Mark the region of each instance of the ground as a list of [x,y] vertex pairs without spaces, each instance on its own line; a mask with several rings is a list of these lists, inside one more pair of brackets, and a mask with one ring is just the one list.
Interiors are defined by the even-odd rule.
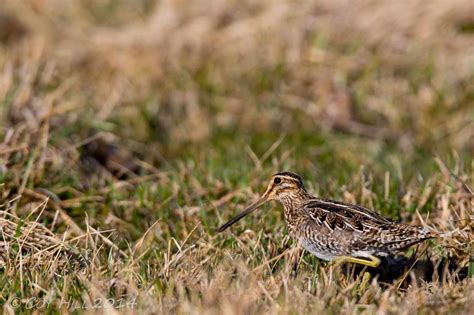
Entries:
[[[109,310],[166,313],[246,314],[253,313],[469,313],[474,306],[472,273],[474,157],[474,7],[469,0],[396,2],[390,1],[226,1],[80,0],[70,1],[2,0],[0,14],[0,304],[4,312],[57,313],[63,311]],[[300,173],[310,192],[317,196],[361,204],[400,222],[426,226],[444,235],[382,262],[379,270],[330,265],[298,249],[285,227],[281,206],[272,202],[223,233],[215,233],[217,227],[257,198],[273,173],[288,170]]]

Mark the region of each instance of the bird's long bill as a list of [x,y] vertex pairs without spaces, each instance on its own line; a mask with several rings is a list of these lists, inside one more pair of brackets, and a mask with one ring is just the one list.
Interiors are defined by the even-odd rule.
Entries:
[[225,230],[232,225],[237,222],[241,219],[255,210],[267,201],[267,197],[262,196],[262,197],[248,207],[240,213],[238,214],[220,227],[219,227],[217,231],[221,232]]

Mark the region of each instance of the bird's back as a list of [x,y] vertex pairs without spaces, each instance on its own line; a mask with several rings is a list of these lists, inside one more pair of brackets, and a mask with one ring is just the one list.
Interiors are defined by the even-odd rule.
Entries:
[[309,248],[313,244],[318,244],[320,251],[329,250],[333,256],[358,253],[362,255],[367,254],[381,254],[399,250],[416,243],[434,237],[434,235],[424,228],[395,222],[369,209],[355,205],[329,200],[324,200],[315,198],[307,201],[300,209],[306,216],[305,222],[302,226],[298,237],[304,246]]

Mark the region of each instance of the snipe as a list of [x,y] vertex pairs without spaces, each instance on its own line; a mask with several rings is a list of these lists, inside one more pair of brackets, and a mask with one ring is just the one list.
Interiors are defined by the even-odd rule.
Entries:
[[385,256],[419,242],[435,237],[436,235],[421,227],[398,223],[382,216],[376,212],[359,206],[330,200],[325,200],[314,197],[307,193],[301,177],[291,172],[283,172],[273,175],[265,193],[254,203],[219,228],[220,233],[253,211],[266,202],[272,200],[277,200],[284,206],[284,216],[291,236],[298,240],[302,247],[321,259],[330,261],[351,262],[376,267],[380,264],[380,260],[377,256]]

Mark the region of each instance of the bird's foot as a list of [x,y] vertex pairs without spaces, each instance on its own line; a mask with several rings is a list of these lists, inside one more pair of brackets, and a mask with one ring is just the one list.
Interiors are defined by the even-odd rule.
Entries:
[[380,264],[381,260],[377,257],[376,257],[372,255],[363,258],[368,258],[366,259],[359,258],[348,256],[339,256],[334,258],[333,261],[336,267],[344,263],[348,262],[355,263],[368,266],[374,268],[378,267]]

